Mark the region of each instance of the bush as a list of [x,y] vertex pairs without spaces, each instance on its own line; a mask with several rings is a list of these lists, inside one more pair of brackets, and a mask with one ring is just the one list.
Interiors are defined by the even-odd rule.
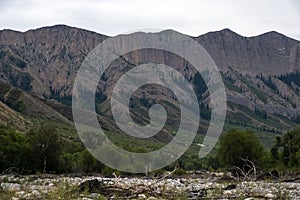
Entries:
[[89,151],[85,149],[85,150],[82,151],[80,156],[80,160],[79,162],[81,170],[87,173],[92,172],[96,172],[100,173],[103,167],[103,164],[101,163],[95,158],[93,156]]
[[264,148],[260,143],[255,133],[249,130],[244,131],[240,130],[235,130],[233,129],[228,131],[228,132],[221,136],[220,141],[220,146],[217,151],[217,157],[222,165],[223,164],[226,168],[230,168],[234,166],[237,167],[243,168],[245,163],[242,159],[246,159],[256,164],[260,162],[264,154]]
[[27,168],[29,167],[30,162],[28,162],[29,154],[29,149],[30,149],[28,141],[25,135],[5,125],[0,124],[0,172],[1,172],[11,167],[16,168],[21,172]]

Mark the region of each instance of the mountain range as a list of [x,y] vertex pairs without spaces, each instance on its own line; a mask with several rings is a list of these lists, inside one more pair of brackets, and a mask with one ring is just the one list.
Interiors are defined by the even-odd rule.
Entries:
[[[274,31],[253,37],[244,37],[228,29],[212,32],[193,38],[206,49],[220,70],[226,88],[228,104],[226,124],[224,131],[231,127],[253,129],[261,133],[270,134],[284,132],[300,124],[300,42]],[[101,42],[110,37],[99,33],[63,25],[58,25],[22,32],[11,30],[0,30],[0,121],[11,124],[22,131],[30,126],[36,118],[72,124],[72,113],[71,109],[72,91],[76,73],[87,54]],[[113,122],[110,110],[110,94],[113,88],[114,84],[123,73],[136,66],[142,61],[154,61],[172,66],[183,74],[198,90],[198,96],[202,101],[200,106],[202,119],[200,125],[199,133],[204,131],[207,127],[210,116],[210,111],[207,92],[201,80],[198,80],[192,68],[186,68],[182,59],[167,52],[150,49],[137,51],[122,56],[115,61],[107,72],[108,76],[101,79],[96,97],[96,109],[104,126],[108,130],[120,132]],[[163,88],[158,91],[153,88],[149,87],[144,91],[136,91],[136,98],[132,98],[132,116],[138,123],[146,124],[149,120],[147,109],[154,103],[160,102],[168,108],[168,125],[159,138],[167,141],[171,138],[174,123],[178,121],[178,106],[170,91]],[[160,98],[163,93],[166,97]]]

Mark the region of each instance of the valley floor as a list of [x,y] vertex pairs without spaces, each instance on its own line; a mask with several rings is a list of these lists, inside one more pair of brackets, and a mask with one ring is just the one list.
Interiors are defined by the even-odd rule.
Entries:
[[80,199],[84,200],[101,199],[147,199],[151,200],[160,199],[249,199],[300,199],[300,182],[297,178],[295,182],[283,181],[243,181],[229,180],[227,175],[223,173],[211,173],[208,175],[197,175],[181,177],[163,177],[158,178],[140,177],[124,177],[104,178],[99,176],[76,177],[72,177],[48,175],[17,176],[9,175],[4,175],[0,176],[0,200],[10,199],[14,200],[41,199]]

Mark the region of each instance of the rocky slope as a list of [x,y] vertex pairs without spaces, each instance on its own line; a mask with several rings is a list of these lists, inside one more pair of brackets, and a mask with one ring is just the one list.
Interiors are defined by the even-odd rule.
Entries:
[[6,123],[11,125],[19,130],[24,130],[32,125],[30,118],[40,118],[56,122],[70,123],[70,121],[65,117],[57,111],[43,102],[40,98],[31,95],[18,88],[12,86],[1,81],[0,82],[0,110],[1,108],[0,117],[0,122]]
[[[221,70],[227,90],[228,102],[228,126],[245,126],[270,132],[283,131],[297,125],[300,114],[300,84],[291,83],[279,78],[282,75],[300,70],[300,42],[276,32],[271,32],[249,38],[241,36],[227,29],[220,31],[208,33],[195,38],[208,52]],[[0,30],[0,80],[21,89],[42,99],[54,99],[66,105],[70,105],[71,101],[72,87],[77,70],[85,57],[93,48],[108,37],[86,30],[60,25],[27,31],[23,33],[10,30]],[[110,119],[108,98],[116,81],[125,71],[139,64],[140,61],[154,61],[173,66],[191,80],[195,79],[192,68],[185,69],[183,60],[169,53],[148,50],[144,51],[133,52],[120,58],[112,64],[105,81],[100,82],[99,86],[101,94],[98,99],[100,104],[99,111]],[[140,114],[135,111],[135,118],[147,122],[147,115]],[[54,108],[70,119],[70,110],[67,116],[65,110],[61,112],[62,107],[56,104]],[[167,100],[167,104],[176,105],[173,100]],[[145,105],[140,105],[140,110],[145,111]],[[152,102],[159,95],[152,95]],[[170,109],[171,113],[179,113],[174,109]],[[149,89],[148,94],[152,93],[154,89]],[[162,90],[167,95],[168,91]],[[137,93],[139,97],[143,93]]]
[[69,95],[73,82],[76,71],[86,55],[91,50],[107,37],[96,33],[66,26],[58,25],[53,27],[47,27],[35,30],[31,30],[24,33],[8,30],[0,31],[0,39],[1,79],[11,84],[21,88],[27,91],[33,91],[36,95],[48,97],[60,96]]
[[284,74],[288,72],[292,72],[296,70],[300,70],[300,45],[299,41],[289,38],[284,35],[274,31],[253,37],[244,37],[228,29],[216,32],[211,32],[200,36],[195,39],[207,50],[214,60],[219,68],[223,71],[236,70],[243,74],[247,74],[256,75],[262,73],[267,75]]
[[18,113],[2,102],[0,100],[0,111],[1,109],[0,116],[0,123],[6,123],[11,125],[15,127],[19,130],[23,131],[27,129],[25,128],[31,125],[31,122],[23,116]]

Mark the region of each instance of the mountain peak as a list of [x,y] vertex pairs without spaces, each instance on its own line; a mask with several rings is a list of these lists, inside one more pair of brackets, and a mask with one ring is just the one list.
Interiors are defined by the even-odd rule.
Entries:
[[203,35],[197,36],[199,37],[211,35],[219,35],[227,37],[237,36],[240,37],[244,37],[240,35],[228,28],[224,28],[224,29],[217,31],[212,31],[207,33]]
[[220,33],[221,35],[230,36],[235,36],[244,37],[242,36],[239,34],[238,34],[230,29],[228,28],[226,28],[219,31],[214,32],[216,33]]
[[[72,32],[70,31],[79,32],[88,32],[88,33],[100,35],[100,34],[93,31],[92,31],[85,29],[74,27],[62,24],[56,24],[58,25],[48,26],[47,26],[35,29],[31,29],[23,33],[33,32],[40,31],[44,32],[42,31],[59,32]],[[101,35],[103,35],[102,33]]]
[[257,36],[255,37],[263,37],[278,38],[286,38],[288,37],[276,31],[270,31],[268,32],[267,32]]
[[228,28],[225,28],[219,31],[216,32],[220,32],[223,33],[221,32],[226,33],[230,33],[237,34],[235,32]]
[[55,24],[57,25],[49,26],[41,27],[36,29],[32,29],[25,32],[38,30],[49,29],[73,29],[76,27],[67,26],[69,25],[59,24]]

